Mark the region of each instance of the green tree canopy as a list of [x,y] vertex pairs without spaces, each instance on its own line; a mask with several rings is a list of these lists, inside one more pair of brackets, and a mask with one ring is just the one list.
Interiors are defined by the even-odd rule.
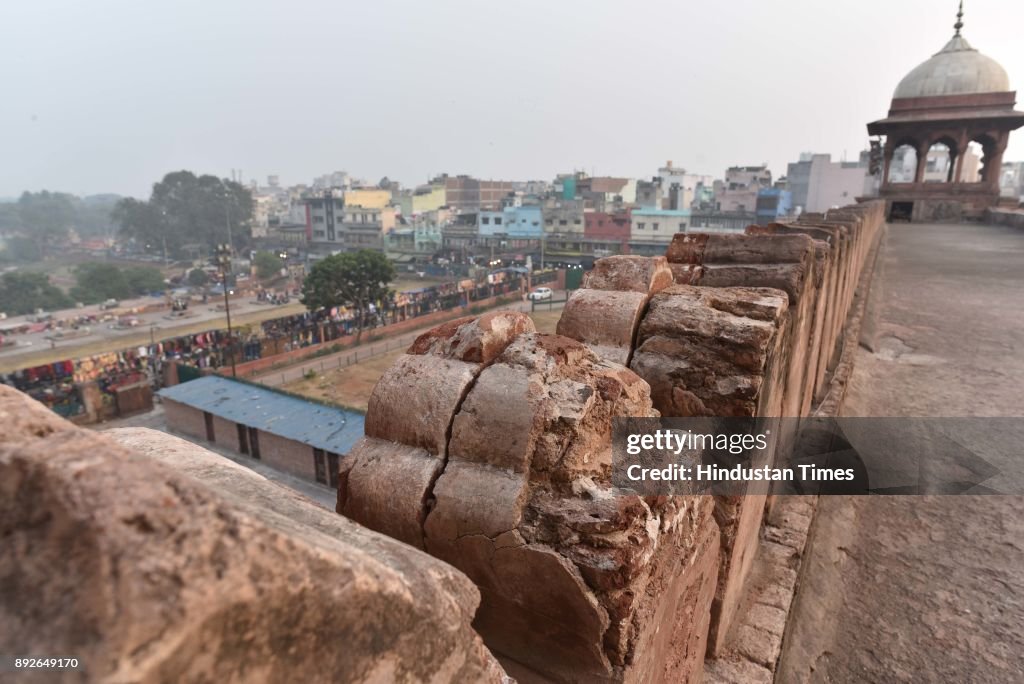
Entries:
[[85,263],[77,266],[75,270],[76,284],[71,290],[70,294],[76,301],[89,304],[105,301],[110,298],[119,299],[129,297],[132,293],[122,270],[113,264],[103,263]]
[[58,242],[66,239],[75,222],[74,196],[64,193],[52,193],[45,190],[38,193],[24,192],[17,201],[19,222],[23,233],[35,241],[43,251],[46,245]]
[[98,262],[80,264],[75,270],[77,285],[71,289],[71,296],[77,301],[89,304],[105,301],[107,299],[123,299],[159,291],[166,289],[163,277],[158,269],[150,267],[130,267],[122,269],[113,264]]
[[74,303],[60,290],[51,284],[44,273],[16,272],[4,273],[0,278],[0,309],[9,315],[17,315],[31,313],[38,309],[50,311],[70,307]]
[[140,295],[163,291],[167,287],[163,276],[159,269],[153,267],[143,266],[125,267],[123,273],[130,291],[134,295]]
[[240,250],[251,241],[251,224],[254,202],[250,191],[238,183],[210,175],[197,176],[188,170],[168,173],[160,182],[155,183],[149,200],[143,201],[127,198],[117,203],[113,215],[123,236],[134,239],[151,253],[160,253],[166,244],[168,254],[177,257],[184,255],[189,244],[197,246],[196,252],[207,253],[214,245],[228,242],[229,224],[233,246]]
[[0,233],[11,235],[21,235],[32,240],[41,248],[67,238],[70,229],[74,229],[81,237],[110,236],[114,234],[114,222],[111,214],[120,197],[116,195],[95,195],[81,198],[65,193],[43,191],[36,193],[24,192],[17,202],[0,203]]
[[187,281],[190,286],[199,287],[206,285],[210,281],[208,274],[203,269],[195,268],[188,272]]
[[356,314],[357,338],[361,336],[363,316],[371,303],[379,305],[389,294],[388,284],[395,278],[395,269],[383,253],[370,250],[332,255],[316,263],[304,282],[302,298],[309,311],[340,306],[353,308]]
[[267,251],[259,251],[254,258],[254,264],[256,268],[258,277],[262,279],[267,279],[272,278],[278,275],[283,265],[284,261],[277,254]]

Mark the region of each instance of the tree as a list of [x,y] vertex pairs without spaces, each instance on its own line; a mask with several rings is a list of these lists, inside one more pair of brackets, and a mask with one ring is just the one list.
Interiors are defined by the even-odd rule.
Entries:
[[145,266],[137,266],[124,269],[123,274],[131,293],[135,295],[143,295],[163,291],[166,286],[165,280],[159,269]]
[[3,248],[0,252],[0,261],[6,261],[18,264],[30,263],[39,261],[42,257],[38,244],[32,239],[20,236],[12,236],[2,241]]
[[148,202],[126,198],[116,204],[113,214],[123,236],[134,239],[151,253],[163,253],[164,249],[172,256],[183,256],[185,245],[196,245],[199,252],[208,252],[214,245],[228,242],[229,230],[232,244],[238,251],[247,246],[251,239],[251,224],[254,202],[250,191],[238,183],[210,175],[197,176],[190,171],[179,171],[168,174],[154,186]]
[[100,262],[82,263],[75,268],[76,286],[72,288],[70,294],[77,301],[88,304],[100,302],[110,299],[119,299],[131,296],[132,292],[127,280],[123,271],[114,265]]
[[20,232],[22,228],[19,206],[16,202],[5,202],[0,202],[0,234],[4,234],[8,235]]
[[202,269],[196,268],[189,271],[187,277],[187,281],[190,286],[197,287],[201,287],[207,284],[210,280],[208,274]]
[[10,315],[19,315],[33,312],[37,309],[52,310],[71,307],[73,303],[64,293],[50,283],[45,274],[29,272],[9,272],[0,277],[0,299],[4,312]]
[[284,263],[280,256],[274,253],[267,251],[260,251],[255,255],[254,262],[257,272],[258,277],[262,279],[269,279],[278,275]]
[[361,337],[364,318],[370,304],[379,304],[391,293],[387,286],[395,277],[395,269],[383,253],[370,250],[332,255],[316,263],[303,284],[302,300],[309,310],[342,306],[354,309],[358,341]]
[[17,202],[19,220],[23,231],[36,242],[41,252],[45,252],[46,245],[66,239],[75,219],[74,196],[63,193],[52,193],[45,190],[38,193],[24,192]]

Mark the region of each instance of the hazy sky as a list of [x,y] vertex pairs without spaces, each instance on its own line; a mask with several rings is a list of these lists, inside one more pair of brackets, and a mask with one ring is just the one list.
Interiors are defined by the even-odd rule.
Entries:
[[[178,0],[164,1],[0,0],[0,197],[43,188],[83,194],[113,192],[147,197],[151,183],[169,171],[184,168],[228,177],[232,168],[242,169],[246,179],[276,173],[284,183],[309,182],[315,175],[342,169],[375,182],[384,175],[414,185],[441,171],[507,179],[546,179],[571,170],[648,177],[668,159],[695,172],[721,175],[728,165],[768,162],[776,174],[805,150],[853,157],[867,144],[865,122],[885,116],[893,89],[904,74],[938,50],[951,37],[956,8],[953,0],[729,0],[725,2],[618,0],[390,0],[334,1]],[[972,44],[1007,68],[1013,86],[1024,90],[1024,3],[1020,0],[967,0],[964,34]],[[1024,130],[1012,134],[1007,160],[1024,159]]]

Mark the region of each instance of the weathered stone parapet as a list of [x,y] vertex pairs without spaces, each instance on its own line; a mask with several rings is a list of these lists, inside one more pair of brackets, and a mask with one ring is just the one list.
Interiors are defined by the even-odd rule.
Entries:
[[588,344],[601,358],[621,364],[628,364],[637,326],[651,295],[673,284],[673,274],[664,257],[615,256],[598,260],[592,270],[585,275],[582,289],[575,291],[569,299],[557,326],[557,333]]
[[[685,233],[676,235],[668,248],[667,257],[676,267],[676,272],[682,283],[712,287],[765,287],[783,290],[789,295],[790,306],[785,334],[792,341],[783,346],[783,353],[805,361],[810,349],[813,324],[813,311],[816,301],[814,289],[817,281],[815,247],[812,238],[801,234],[782,235],[716,234]],[[812,372],[805,362],[789,363],[787,358],[778,362],[786,367],[787,377],[784,387],[783,413],[790,416],[805,415],[810,409],[813,392],[808,378]]]
[[141,429],[96,433],[76,428],[16,391],[0,385],[0,539],[0,650],[6,653],[75,655],[85,670],[67,673],[63,680],[99,682],[160,681],[285,681],[404,682],[508,681],[470,625],[479,599],[474,585],[455,569],[407,546],[359,526],[211,452],[164,433]]
[[[482,601],[475,624],[490,647],[515,669],[533,680],[639,682],[661,678],[666,681],[697,681],[700,676],[718,564],[718,533],[710,497],[641,497],[610,485],[612,419],[617,416],[654,416],[647,384],[625,367],[599,358],[586,344],[564,337],[526,332],[519,335],[473,379],[452,420],[442,469],[432,484],[421,535],[424,549],[464,571],[480,589]],[[364,462],[368,480],[376,470],[380,493],[403,486],[409,459],[397,454],[389,466],[387,450],[407,448],[375,437],[381,463],[379,468],[363,458],[347,469],[347,491],[352,491],[353,476]],[[338,508],[359,520],[365,509],[346,503]],[[408,520],[410,515],[398,502],[390,515]],[[369,512],[377,520],[388,516],[384,509]]]
[[[715,288],[675,285],[654,296],[641,326],[631,367],[651,385],[653,405],[665,416],[779,416],[782,408],[785,368],[784,350],[789,303],[786,293],[778,289],[737,287]],[[730,626],[742,599],[744,586],[755,554],[766,495],[751,493],[745,496],[715,497],[715,518],[720,530],[720,566],[711,618],[708,653],[717,654],[724,647]]]
[[631,368],[650,384],[654,405],[664,416],[760,416],[780,387],[765,387],[765,375],[771,372],[771,362],[779,351],[779,334],[786,321],[788,300],[784,292],[768,288],[711,288],[675,285],[653,297],[648,312],[641,323]]
[[533,322],[526,315],[516,312],[501,311],[455,320],[426,332],[415,340],[406,354],[400,357],[379,379],[369,399],[365,423],[365,435],[340,465],[337,511],[369,527],[423,549],[423,526],[429,509],[433,504],[433,487],[448,458],[448,443],[453,418],[481,369],[494,360],[521,333],[534,330]]

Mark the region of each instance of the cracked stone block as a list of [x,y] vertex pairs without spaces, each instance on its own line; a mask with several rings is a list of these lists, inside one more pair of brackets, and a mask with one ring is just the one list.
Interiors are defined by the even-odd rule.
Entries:
[[337,512],[373,529],[387,534],[419,548],[423,548],[423,525],[434,498],[432,487],[445,466],[449,436],[454,416],[480,371],[522,333],[535,330],[531,318],[519,312],[498,311],[448,322],[420,335],[411,346],[378,380],[369,399],[365,423],[365,436],[340,463]]
[[527,496],[527,483],[525,474],[463,461],[452,461],[445,469],[444,477],[434,486],[433,494],[436,502],[426,529],[427,535],[433,540],[447,540],[453,542],[466,535],[481,535],[493,539],[518,528]]
[[578,289],[571,295],[557,324],[557,333],[585,343],[601,358],[621,364],[628,363],[636,329],[649,297],[645,294],[633,291],[609,291],[593,289]]
[[475,381],[453,422],[448,463],[434,486],[435,503],[425,522],[426,550],[464,571],[480,589],[482,600],[475,625],[499,657],[536,677],[564,681],[697,681],[700,675],[717,572],[719,534],[713,518],[713,501],[707,497],[643,497],[611,487],[611,420],[616,416],[653,416],[646,383],[625,367],[598,358],[586,345],[559,335],[521,334]]
[[677,235],[669,249],[669,260],[687,264],[700,264],[703,269],[700,279],[693,283],[708,287],[765,287],[783,290],[788,294],[790,304],[786,336],[790,339],[782,351],[788,356],[783,362],[787,371],[784,385],[783,415],[800,416],[809,413],[814,393],[813,381],[815,376],[816,360],[813,356],[812,335],[817,301],[815,243],[811,236],[799,233],[768,232],[753,225],[745,234],[710,234],[705,241],[683,239],[684,235]]
[[426,509],[433,485],[444,466],[444,461],[421,448],[364,436],[340,462],[337,512],[371,529],[422,549],[423,545],[423,524],[426,517]]
[[637,292],[644,294],[650,294],[661,290],[673,283],[673,277],[665,257],[649,257],[630,255],[619,255],[602,258],[596,261],[593,268],[584,275],[582,287],[588,289]]
[[478,365],[431,355],[405,355],[400,357],[378,380],[369,398],[365,422],[365,435],[423,448],[434,455],[445,456],[449,426],[458,406],[476,376]]
[[77,428],[13,389],[0,385],[0,539],[0,588],[0,644],[12,653],[76,655],[82,664],[81,681],[342,681],[346,682],[425,681],[508,682],[507,678],[471,626],[480,595],[472,583],[454,568],[406,545],[359,526],[258,475],[196,445],[156,430],[118,430],[115,436]]

